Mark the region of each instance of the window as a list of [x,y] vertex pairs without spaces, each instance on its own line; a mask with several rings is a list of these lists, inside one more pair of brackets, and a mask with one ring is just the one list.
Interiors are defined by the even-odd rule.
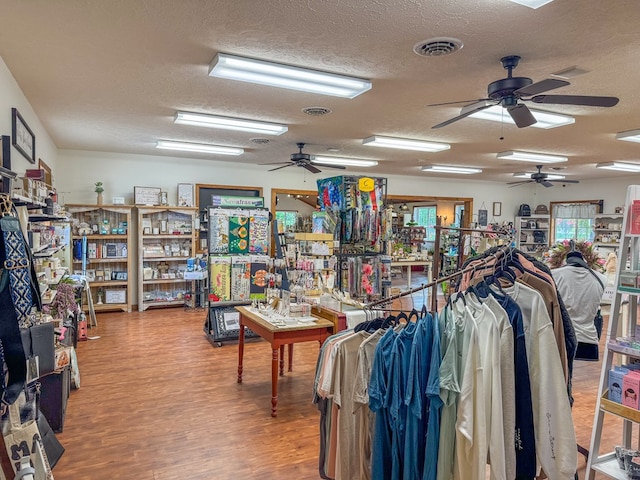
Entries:
[[592,203],[572,203],[563,204],[561,203],[553,205],[554,243],[560,242],[565,240],[588,241],[593,241],[594,235],[594,219],[596,212],[596,205]]
[[414,221],[420,226],[426,227],[426,237],[425,241],[435,241],[435,231],[434,227],[436,223],[436,206],[428,206],[426,207],[415,207],[413,213]]
[[560,242],[564,240],[589,241],[593,241],[593,219],[586,219],[574,218],[570,219],[558,218],[554,220],[555,226],[554,242]]
[[296,226],[297,218],[297,211],[276,211],[276,220],[278,223],[278,232],[283,233],[287,231],[294,231]]

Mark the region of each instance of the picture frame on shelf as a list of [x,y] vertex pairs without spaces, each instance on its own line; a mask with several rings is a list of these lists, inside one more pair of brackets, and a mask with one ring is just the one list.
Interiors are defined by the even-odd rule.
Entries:
[[35,164],[36,162],[35,147],[35,135],[15,106],[12,110],[12,144],[30,163]]
[[186,207],[193,207],[195,203],[194,200],[194,184],[183,183],[179,183],[177,187],[177,206]]
[[139,205],[146,205],[155,206],[160,205],[161,188],[157,187],[152,187],[134,186],[134,204]]
[[496,217],[501,216],[502,204],[501,202],[493,202],[493,216]]

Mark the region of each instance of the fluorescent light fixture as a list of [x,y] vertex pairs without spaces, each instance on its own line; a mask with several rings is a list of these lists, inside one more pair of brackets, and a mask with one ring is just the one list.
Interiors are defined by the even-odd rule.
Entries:
[[239,131],[265,134],[266,135],[280,135],[288,131],[287,125],[286,125],[235,118],[178,111],[175,116],[174,123],[179,124],[198,126]]
[[373,84],[368,80],[303,68],[220,53],[212,61],[209,71],[210,76],[302,91],[351,99],[371,89]]
[[410,150],[429,152],[436,152],[450,149],[450,145],[445,143],[441,143],[407,139],[391,137],[377,136],[372,136],[362,140],[363,145]]
[[640,164],[620,162],[608,162],[604,163],[598,163],[595,168],[599,168],[627,172],[640,173]]
[[320,156],[312,156],[310,161],[314,164],[333,165],[349,166],[362,167],[372,167],[378,165],[378,161],[347,158],[340,157]]
[[[529,109],[537,121],[537,122],[530,127],[548,129],[575,123],[575,118],[570,116],[533,109]],[[499,105],[496,105],[491,107],[469,115],[470,118],[476,118],[512,124],[515,124],[511,117],[506,109]],[[464,106],[460,113],[465,113]]]
[[552,2],[554,0],[509,0],[511,1],[518,4],[529,7],[529,8],[536,9],[547,4]]
[[[566,178],[566,176],[565,175],[553,174],[546,174],[546,179],[549,180],[561,180]],[[522,172],[518,173],[514,173],[513,176],[519,178],[523,178],[530,179],[532,175],[535,172]]]
[[422,166],[421,169],[423,171],[427,171],[431,172],[444,173],[470,174],[481,173],[482,169],[477,168],[459,167],[455,166],[435,165]]
[[556,163],[568,161],[568,157],[562,156],[520,151],[504,151],[506,152],[501,152],[496,155],[498,159],[505,160],[513,160],[540,163]]
[[244,153],[244,149],[235,147],[217,146],[219,145],[192,143],[162,140],[158,140],[155,148],[166,149],[184,151],[206,153],[226,155],[240,155]]
[[640,129],[636,129],[638,130],[633,130],[622,132],[616,134],[616,139],[619,140],[628,141],[633,142],[640,143]]

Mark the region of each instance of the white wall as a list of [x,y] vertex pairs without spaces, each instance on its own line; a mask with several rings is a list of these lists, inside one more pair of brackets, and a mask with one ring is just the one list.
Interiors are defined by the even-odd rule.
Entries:
[[0,56],[0,113],[0,134],[10,136],[12,131],[12,116],[11,109],[16,108],[35,135],[36,143],[36,165],[30,163],[15,147],[11,146],[11,154],[12,170],[22,176],[27,168],[37,168],[38,159],[42,159],[51,168],[55,175],[57,163],[57,148],[51,139],[25,96]]

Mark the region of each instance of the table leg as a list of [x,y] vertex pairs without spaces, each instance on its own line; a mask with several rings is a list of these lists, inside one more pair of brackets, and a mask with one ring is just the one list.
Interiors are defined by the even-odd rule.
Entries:
[[282,376],[284,375],[284,353],[285,353],[284,349],[284,345],[281,345],[280,348],[279,370],[279,375]]
[[271,416],[276,417],[277,404],[278,398],[277,394],[278,382],[278,356],[279,348],[273,348],[272,351],[272,399],[271,397],[272,409]]
[[242,317],[240,317],[239,341],[238,345],[239,347],[238,371],[237,378],[237,383],[242,383],[243,365],[244,344],[245,336],[245,328],[242,322]]
[[288,347],[288,371],[291,372],[292,372],[293,359],[293,344],[289,344]]
[[412,285],[411,277],[412,275],[412,267],[413,266],[409,265],[407,267],[407,273],[408,289],[411,289]]

